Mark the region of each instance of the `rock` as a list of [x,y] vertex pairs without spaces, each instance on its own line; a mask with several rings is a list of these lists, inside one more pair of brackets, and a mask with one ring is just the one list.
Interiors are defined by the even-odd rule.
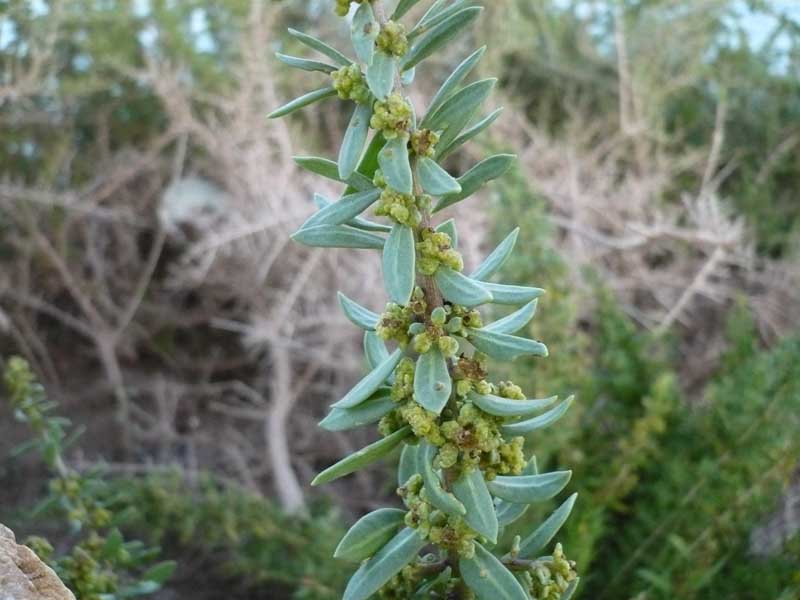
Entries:
[[63,584],[53,570],[43,563],[29,547],[16,544],[15,536],[11,530],[0,524],[0,600],[75,600],[74,596]]

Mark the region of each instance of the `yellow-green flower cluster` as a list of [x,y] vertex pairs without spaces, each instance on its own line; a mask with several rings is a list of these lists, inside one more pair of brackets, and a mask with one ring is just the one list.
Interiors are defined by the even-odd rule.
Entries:
[[376,101],[374,105],[373,114],[371,118],[370,125],[373,129],[380,130],[386,139],[393,139],[401,135],[407,135],[412,123],[413,111],[412,107],[408,101],[399,93],[396,92],[389,95],[385,101]]
[[422,214],[418,205],[417,200],[413,195],[399,193],[387,187],[382,192],[377,203],[374,211],[376,216],[385,216],[400,224],[415,228],[419,225],[422,219]]
[[402,420],[404,424],[408,424],[417,438],[424,439],[434,445],[439,446],[443,444],[445,440],[440,430],[438,415],[426,409],[413,400],[408,400],[399,410],[399,416]]
[[405,55],[408,50],[409,46],[405,27],[401,23],[393,21],[387,21],[383,25],[379,34],[376,40],[376,45],[378,49],[388,54],[398,57]]
[[385,600],[406,600],[413,597],[415,591],[422,578],[422,572],[417,564],[411,564],[403,568],[400,573],[391,578],[378,593],[378,598]]
[[348,15],[350,8],[351,2],[361,3],[366,0],[336,0],[335,11],[336,14],[342,17],[344,17]]
[[422,240],[416,244],[419,258],[417,264],[418,270],[425,275],[433,275],[439,267],[443,265],[459,272],[463,269],[463,260],[460,253],[453,248],[450,236],[444,232],[438,232],[432,229],[424,229],[421,234]]
[[413,393],[414,383],[415,363],[410,357],[404,357],[395,369],[395,381],[392,387],[391,396],[394,401],[399,403],[411,397]]
[[536,561],[532,569],[524,573],[522,577],[522,583],[529,590],[532,600],[558,600],[571,583],[577,576],[575,568],[575,562],[567,559],[563,552],[563,548],[559,542],[556,546],[552,556],[552,560],[544,560]]
[[465,397],[473,390],[480,394],[484,395],[492,393],[492,385],[485,380],[487,376],[486,361],[486,356],[477,352],[472,358],[462,357],[457,362],[453,371],[453,377],[455,381],[456,394],[461,397]]
[[419,129],[412,132],[410,140],[412,150],[417,156],[424,157],[432,157],[435,153],[435,146],[438,142],[440,137],[439,134],[428,129]]
[[395,340],[399,344],[401,348],[405,348],[410,340],[408,329],[413,321],[414,315],[409,306],[403,306],[393,303],[388,303],[384,311],[379,318],[376,328],[376,332],[379,337],[384,340]]
[[98,600],[108,594],[114,594],[117,590],[119,583],[118,579],[111,568],[111,563],[118,565],[124,565],[130,562],[130,554],[122,545],[117,551],[117,556],[107,556],[105,551],[106,539],[94,534],[75,547],[70,555],[59,560],[59,574],[66,584],[75,592],[78,598],[90,600]]
[[498,391],[497,394],[503,398],[519,400],[525,400],[526,397],[521,388],[517,385],[510,381],[500,381],[497,387]]
[[354,101],[359,104],[366,104],[370,99],[370,92],[368,86],[359,66],[356,64],[351,64],[331,73],[334,88],[341,99]]

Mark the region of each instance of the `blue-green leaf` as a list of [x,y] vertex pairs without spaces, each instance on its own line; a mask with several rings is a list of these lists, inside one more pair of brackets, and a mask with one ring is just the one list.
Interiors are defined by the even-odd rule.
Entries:
[[288,32],[291,36],[298,40],[302,43],[328,57],[341,66],[349,66],[353,62],[337,50],[326,44],[320,40],[312,36],[290,28]]
[[365,330],[374,330],[377,325],[380,315],[362,306],[350,299],[341,292],[338,292],[338,299],[341,307],[346,317],[357,326]]
[[318,101],[331,97],[336,95],[336,90],[331,86],[326,87],[310,92],[293,100],[268,114],[268,118],[272,119],[284,116]]
[[276,53],[276,57],[285,64],[291,67],[312,72],[318,72],[331,73],[338,69],[335,66],[315,60],[311,60],[287,55],[280,53]]
[[[371,187],[374,174],[378,167],[378,153],[385,143],[385,139],[380,132],[376,132],[372,138],[356,171],[353,176],[354,179],[357,174],[370,182]],[[356,188],[349,184],[344,195],[352,193]]]
[[507,236],[503,240],[470,275],[471,278],[478,280],[484,280],[489,278],[499,270],[511,255],[515,246],[519,233],[519,228],[517,227]]
[[482,329],[496,333],[513,334],[517,332],[528,324],[534,316],[537,308],[538,300],[532,300],[516,311],[503,318],[484,326]]
[[[366,231],[374,231],[385,232],[387,233],[391,231],[391,227],[383,224],[370,221],[360,217],[355,217],[345,223],[351,226]],[[331,202],[319,194],[314,194],[314,203],[319,209],[323,209],[332,204]]]
[[403,356],[403,350],[397,349],[390,356],[385,359],[358,383],[340,400],[330,406],[337,408],[351,408],[358,405],[366,400],[382,385],[393,372],[399,363]]
[[462,82],[473,69],[485,53],[486,46],[478,49],[461,63],[458,66],[442,85],[430,103],[426,117],[421,121],[420,128],[428,128],[428,119],[435,114],[445,101],[447,100],[455,93]]
[[420,183],[424,192],[431,195],[436,196],[459,192],[461,187],[458,181],[432,159],[424,156],[417,161],[417,171]]
[[402,450],[398,467],[398,487],[405,485],[412,476],[421,472],[421,468],[419,464],[420,444],[416,445],[406,444]]
[[403,523],[405,511],[392,508],[383,508],[372,512],[359,519],[348,531],[338,545],[334,553],[334,558],[355,562],[360,562],[372,556],[388,543],[397,533]]
[[494,358],[502,360],[511,360],[523,355],[530,355],[546,357],[548,353],[545,345],[537,341],[505,334],[497,333],[483,329],[469,329],[468,340],[480,351]]
[[540,399],[529,399],[523,400],[509,399],[493,395],[482,395],[475,392],[470,392],[467,399],[486,413],[496,416],[505,417],[526,416],[540,411],[550,406],[557,400],[557,396]]
[[372,557],[368,561],[364,562],[350,580],[344,593],[342,600],[367,600],[394,576],[415,559],[427,542],[419,536],[415,530],[406,528],[401,531]]
[[482,285],[488,289],[492,294],[493,298],[492,302],[495,304],[512,305],[516,305],[528,302],[541,296],[545,293],[545,290],[535,287],[531,287],[500,284],[488,282],[482,282]]
[[405,194],[412,194],[413,190],[413,178],[409,160],[409,156],[407,146],[408,139],[406,135],[401,135],[387,142],[378,154],[379,165],[390,188],[398,192]]
[[323,225],[341,225],[349,222],[373,204],[380,197],[380,189],[373,189],[363,192],[359,192],[343,197],[336,202],[329,203],[323,208],[315,213],[301,226],[301,230],[307,228]]
[[[389,353],[383,340],[373,331],[366,331],[364,338],[364,349],[368,364],[373,369],[389,358]],[[388,380],[392,382],[392,377]]]
[[482,12],[482,7],[470,7],[462,10],[452,15],[447,19],[434,27],[414,44],[404,58],[402,70],[407,70],[415,66],[456,36],[474,19]]
[[546,427],[554,423],[562,417],[567,411],[574,400],[574,396],[570,396],[552,409],[545,413],[534,418],[505,425],[501,427],[503,434],[511,436],[524,435],[536,430]]
[[294,241],[312,247],[326,247],[360,249],[383,249],[385,241],[383,237],[351,227],[342,225],[320,225],[302,229],[291,236]]
[[475,556],[470,559],[463,558],[459,560],[459,568],[464,581],[475,594],[479,600],[529,600],[529,596],[515,577],[498,559],[481,545],[476,543],[476,549]]
[[397,62],[393,56],[379,50],[374,55],[371,63],[366,67],[366,79],[370,90],[374,96],[380,100],[385,100],[393,88]]
[[562,595],[561,594],[560,600],[571,600],[580,582],[580,578],[576,577],[573,581],[571,581],[569,585]]
[[[372,111],[372,103],[357,105],[352,116],[344,136],[338,160],[338,170],[341,180],[347,180],[354,173],[361,157],[367,139]],[[362,6],[369,6],[365,2]]]
[[[514,522],[523,516],[528,509],[530,505],[526,504],[519,504],[508,502],[496,497],[495,502],[496,512],[501,529],[502,528]],[[522,472],[523,475],[533,475],[538,474],[538,470],[536,457],[533,455],[524,468]]]
[[416,253],[414,233],[409,226],[401,224],[395,224],[392,229],[384,247],[382,266],[384,286],[391,301],[402,306],[409,303],[415,285],[416,271]]
[[457,230],[455,224],[455,220],[451,218],[443,222],[435,228],[437,232],[441,232],[445,233],[450,237],[451,243],[452,248],[458,248],[458,239]]
[[543,522],[539,526],[535,531],[521,542],[519,554],[520,558],[534,558],[552,540],[569,517],[578,495],[573,494]]
[[316,486],[324,484],[350,474],[361,468],[378,460],[392,451],[407,437],[411,434],[411,428],[407,426],[367,446],[348,456],[320,473],[312,480],[311,485]]
[[380,388],[367,400],[352,408],[333,408],[327,416],[319,423],[320,427],[328,431],[343,431],[376,422],[397,407],[396,403],[392,400],[390,388]]
[[466,5],[467,0],[455,0],[453,3],[446,7],[434,11],[429,10],[417,24],[412,29],[408,34],[408,39],[412,40],[427,32]]
[[492,498],[480,469],[476,468],[469,471],[463,472],[459,479],[453,483],[452,490],[457,499],[465,506],[467,512],[464,518],[466,522],[470,527],[493,543],[497,543],[498,523]]
[[439,109],[428,120],[428,127],[434,131],[443,131],[437,144],[437,149],[444,149],[453,142],[472,119],[481,105],[487,98],[496,83],[497,79],[485,79],[473,83],[460,90],[443,103]]
[[358,172],[353,173],[352,176],[345,181],[339,175],[337,162],[318,157],[295,156],[293,159],[297,165],[304,169],[332,180],[348,184],[353,189],[349,191],[365,191],[375,188],[371,179]]
[[444,266],[440,266],[437,270],[434,277],[445,298],[451,302],[468,307],[472,307],[492,301],[492,295],[482,284],[465,276],[461,273]]
[[527,504],[547,500],[558,494],[568,484],[573,471],[558,471],[549,473],[533,475],[507,476],[498,476],[487,484],[489,491],[495,496],[509,502]]
[[391,19],[396,21],[403,17],[405,14],[419,2],[419,0],[400,0],[392,15]]
[[438,212],[472,195],[486,183],[503,175],[511,166],[516,158],[515,155],[505,154],[492,156],[482,161],[458,179],[462,189],[460,193],[448,195],[441,198],[435,207],[433,212]]
[[440,146],[436,153],[438,159],[441,160],[443,159],[481,133],[486,129],[493,124],[503,111],[503,107],[497,109],[461,133],[453,142],[446,146]]
[[156,583],[162,585],[171,577],[177,566],[177,562],[170,560],[168,561],[163,561],[146,570],[139,578],[141,581],[151,581]]
[[401,75],[401,83],[405,86],[411,85],[414,81],[416,73],[416,68],[412,68],[403,72]]
[[447,361],[439,349],[434,347],[427,352],[420,355],[417,361],[414,380],[414,395],[416,402],[429,411],[440,414],[451,394],[452,384],[448,370]]
[[436,447],[426,442],[421,442],[418,458],[422,471],[426,493],[428,498],[433,505],[447,514],[455,516],[461,516],[466,513],[466,509],[462,503],[452,494],[444,489],[439,476],[434,470],[432,463],[438,451]]
[[370,2],[362,2],[353,17],[351,24],[351,39],[357,58],[367,65],[372,63],[375,46],[375,41],[380,31],[380,26],[375,16]]

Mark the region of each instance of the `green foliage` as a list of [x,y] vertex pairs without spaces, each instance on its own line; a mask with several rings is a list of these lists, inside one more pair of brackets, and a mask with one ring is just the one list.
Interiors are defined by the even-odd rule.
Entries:
[[[562,491],[571,478],[571,471],[536,472],[535,461],[524,459],[524,435],[558,421],[572,404],[571,396],[545,413],[556,398],[527,400],[521,388],[509,381],[488,382],[487,359],[511,360],[549,354],[544,343],[514,335],[533,318],[543,288],[486,282],[511,257],[519,233],[516,228],[471,276],[464,274],[454,219],[433,227],[432,213],[460,202],[509,169],[515,157],[502,154],[489,157],[458,178],[448,172],[441,160],[492,124],[499,111],[482,118],[477,114],[496,83],[492,78],[462,85],[484,52],[478,49],[454,70],[420,119],[403,89],[417,69],[459,35],[483,10],[466,2],[436,0],[413,29],[388,19],[381,0],[362,0],[355,13],[350,31],[357,63],[317,39],[302,37],[312,48],[345,66],[333,73],[333,86],[300,96],[269,116],[282,116],[339,92],[339,98],[357,103],[336,163],[322,158],[304,157],[298,163],[326,177],[352,185],[360,194],[346,190],[339,202],[323,204],[292,238],[309,246],[382,249],[383,282],[389,302],[381,316],[340,295],[343,312],[365,333],[365,347],[372,370],[345,395],[321,424],[334,431],[380,420],[378,429],[384,437],[319,473],[312,485],[330,482],[374,462],[402,444],[399,494],[408,510],[400,524],[394,511],[375,511],[355,524],[338,547],[337,555],[364,562],[349,581],[343,599],[434,597],[489,600],[498,598],[557,600],[572,597],[578,583],[574,562],[565,558],[559,544],[551,558],[519,557],[519,540],[505,552],[497,543],[501,527],[498,515],[521,514],[528,505],[551,499]],[[574,495],[533,536],[542,547],[553,538],[573,507]],[[389,236],[374,226],[368,234],[355,219],[379,197],[374,215],[390,220]],[[485,323],[479,309],[491,304],[518,307],[496,323]],[[282,61],[297,69],[327,72],[302,58]],[[366,115],[371,110],[369,125],[376,132],[364,157]],[[336,13],[346,15],[351,2],[337,1]],[[400,3],[396,15],[403,16],[412,4]],[[431,543],[435,551],[421,558],[420,551]],[[382,341],[398,343],[392,355]],[[386,390],[395,407],[387,411]],[[364,81],[373,95],[367,100]],[[373,175],[369,183],[360,174]]]

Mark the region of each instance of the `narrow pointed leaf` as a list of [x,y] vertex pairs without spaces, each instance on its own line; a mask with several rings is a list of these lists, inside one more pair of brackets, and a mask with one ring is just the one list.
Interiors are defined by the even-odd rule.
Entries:
[[318,157],[295,156],[293,159],[297,165],[304,169],[332,180],[346,183],[353,188],[350,192],[357,191],[366,191],[375,188],[371,179],[358,172],[353,173],[351,177],[344,181],[339,175],[337,162]]
[[520,545],[520,558],[535,558],[552,540],[566,521],[570,514],[577,498],[577,493],[573,494],[543,522],[537,528],[534,532],[523,540]]
[[463,558],[459,560],[460,572],[466,584],[476,595],[478,600],[529,600],[529,596],[515,577],[495,556],[480,544],[476,544],[476,552],[474,557],[470,559]]
[[464,131],[447,146],[440,146],[440,149],[437,149],[436,155],[439,160],[443,159],[451,154],[456,150],[477,136],[493,124],[503,111],[503,107],[497,109]]
[[[523,516],[530,506],[529,504],[520,504],[512,503],[498,498],[494,500],[499,523],[501,528],[506,526],[514,522]],[[524,475],[534,475],[538,474],[538,470],[536,457],[534,455],[528,462],[522,473]]]
[[328,431],[342,431],[351,429],[376,422],[397,407],[396,403],[391,399],[391,390],[387,388],[381,388],[368,399],[357,406],[349,409],[333,408],[327,416],[319,423],[320,427]]
[[452,490],[457,499],[465,506],[467,512],[464,518],[468,525],[477,532],[485,537],[493,543],[497,543],[498,523],[492,498],[480,469],[475,468],[467,472],[462,473],[461,477],[453,483]]
[[433,348],[427,352],[420,355],[417,361],[414,380],[414,397],[417,402],[426,409],[439,415],[449,399],[452,389],[452,383],[449,373],[446,359],[438,348]]
[[351,39],[357,58],[367,65],[372,63],[375,46],[375,41],[380,31],[380,26],[375,16],[370,2],[362,2],[353,17],[351,24]]
[[466,5],[467,0],[455,0],[453,3],[432,15],[425,15],[420,21],[408,34],[408,39],[412,40],[429,31],[442,22],[457,12]]
[[465,276],[461,273],[440,265],[435,274],[435,279],[443,294],[446,299],[456,304],[460,304],[467,307],[472,307],[492,301],[492,295],[481,283],[473,280]]
[[480,351],[494,358],[502,360],[512,360],[523,355],[530,355],[546,357],[548,353],[545,345],[538,341],[494,332],[483,329],[470,329],[468,336],[469,341]]
[[314,37],[296,30],[290,28],[287,33],[307,46],[328,57],[341,66],[349,66],[353,62],[342,54],[342,53]]
[[279,53],[276,53],[276,57],[285,64],[291,67],[311,72],[318,72],[331,73],[338,69],[335,66],[325,63],[319,61],[300,58]]
[[343,595],[342,600],[366,600],[371,597],[393,577],[416,558],[418,554],[427,543],[413,529],[405,528],[397,534],[370,559],[362,564],[350,580]]
[[471,391],[468,396],[468,400],[485,412],[492,415],[504,417],[525,416],[538,412],[552,405],[557,400],[558,396],[553,396],[548,398],[519,400],[503,398],[495,395],[482,395]]
[[267,118],[273,119],[281,117],[321,100],[336,95],[336,91],[331,85],[308,93],[295,99],[270,113]]
[[528,504],[547,500],[558,494],[568,483],[572,475],[572,471],[558,471],[549,473],[533,475],[507,476],[498,476],[492,481],[487,484],[489,491],[495,496],[509,502]]
[[[338,161],[338,171],[341,179],[346,180],[353,175],[359,163],[367,139],[372,111],[372,103],[356,106],[343,139]],[[368,6],[367,3],[361,6]]]
[[448,566],[435,578],[425,583],[419,588],[417,590],[412,597],[412,600],[429,600],[435,596],[430,593],[438,588],[443,588],[450,580],[452,576],[452,568]]
[[351,195],[345,196],[336,202],[330,203],[326,206],[311,216],[301,227],[301,229],[323,225],[341,225],[347,223],[360,214],[375,202],[380,196],[380,189],[373,189],[363,192],[358,192]]
[[355,562],[360,562],[372,556],[389,542],[397,533],[403,523],[405,511],[392,508],[383,508],[372,512],[359,519],[348,531],[338,545],[334,553],[334,558]]
[[531,287],[500,284],[488,282],[482,282],[482,285],[488,289],[492,294],[493,298],[492,302],[495,304],[512,305],[516,305],[528,302],[541,296],[545,293],[545,290],[535,287]]
[[380,315],[360,305],[346,296],[342,293],[338,291],[338,299],[341,307],[346,317],[357,326],[365,330],[374,330],[377,325]]
[[461,187],[458,181],[432,159],[427,157],[423,157],[417,161],[417,171],[422,189],[428,194],[436,196],[459,192]]
[[448,195],[441,198],[434,208],[434,212],[444,209],[472,195],[488,182],[497,178],[506,173],[516,159],[515,155],[503,154],[492,156],[482,161],[458,179],[462,189],[460,193]]
[[426,442],[421,442],[419,455],[418,455],[427,496],[431,503],[437,508],[450,515],[457,516],[461,516],[466,513],[466,509],[462,503],[452,494],[444,489],[439,476],[434,470],[432,463],[437,453],[437,448]]
[[383,340],[373,331],[366,331],[364,338],[364,349],[368,364],[373,370],[379,365],[389,358],[389,353]]
[[371,62],[366,69],[366,79],[370,90],[374,96],[380,100],[385,100],[393,88],[396,69],[396,62],[395,57],[380,50],[375,52]]
[[392,15],[391,20],[398,20],[401,18],[412,8],[420,1],[418,0],[400,0]]
[[533,300],[521,308],[505,317],[489,324],[483,327],[484,330],[496,333],[513,334],[526,326],[532,319],[536,312],[538,300]]
[[368,398],[387,380],[399,363],[403,356],[402,350],[398,349],[385,359],[367,375],[352,388],[343,398],[331,406],[337,408],[351,408],[358,405],[363,402]]
[[466,28],[483,10],[479,7],[470,7],[462,10],[452,15],[432,29],[413,44],[411,48],[404,58],[402,70],[407,70],[413,67],[436,51]]
[[573,581],[571,581],[569,585],[562,595],[561,594],[560,600],[571,600],[573,597],[578,586],[580,581],[580,577],[576,577]]
[[401,453],[398,469],[398,487],[403,486],[414,474],[421,473],[421,469],[419,462],[420,444],[415,445],[406,444]]
[[359,249],[382,249],[385,241],[383,237],[347,226],[339,225],[320,225],[302,229],[291,236],[294,241],[312,247],[325,247]]
[[429,105],[427,114],[419,126],[423,128],[428,128],[428,119],[434,115],[446,100],[447,100],[456,92],[463,81],[475,67],[485,53],[486,46],[478,49],[457,66],[453,72],[442,85],[439,89]]
[[472,119],[477,112],[481,104],[487,99],[497,80],[493,79],[485,79],[473,83],[460,90],[447,100],[441,106],[428,120],[428,127],[435,131],[442,131],[437,147],[443,149],[453,142]]
[[[377,132],[372,138],[363,156],[353,177],[360,176],[369,181],[371,186],[374,175],[378,167],[378,153],[387,142],[381,133]],[[355,187],[349,186],[345,191],[345,195],[355,192]]]
[[401,77],[401,83],[405,86],[410,86],[414,81],[416,73],[416,68],[413,68],[406,71],[402,72]]
[[352,454],[318,474],[310,484],[316,486],[324,484],[350,474],[380,459],[396,448],[411,432],[410,427],[407,426],[371,444]]
[[408,138],[405,136],[400,136],[388,141],[378,154],[378,158],[379,164],[387,183],[393,190],[405,194],[411,194],[413,191],[413,179],[407,147]]
[[443,222],[435,228],[437,232],[442,232],[446,233],[450,237],[451,243],[451,248],[457,248],[458,244],[458,237],[454,219],[451,218]]
[[395,224],[392,229],[384,247],[382,266],[384,285],[390,300],[400,305],[405,305],[409,303],[415,285],[416,271],[416,253],[414,233],[409,226],[401,224]]
[[554,408],[545,413],[534,418],[505,425],[501,427],[503,434],[509,436],[524,435],[536,430],[549,426],[559,420],[567,411],[574,400],[574,396],[570,396]]
[[503,265],[511,255],[515,246],[519,233],[519,228],[517,227],[507,236],[503,240],[470,275],[473,279],[479,280],[483,280],[487,279],[496,273]]

